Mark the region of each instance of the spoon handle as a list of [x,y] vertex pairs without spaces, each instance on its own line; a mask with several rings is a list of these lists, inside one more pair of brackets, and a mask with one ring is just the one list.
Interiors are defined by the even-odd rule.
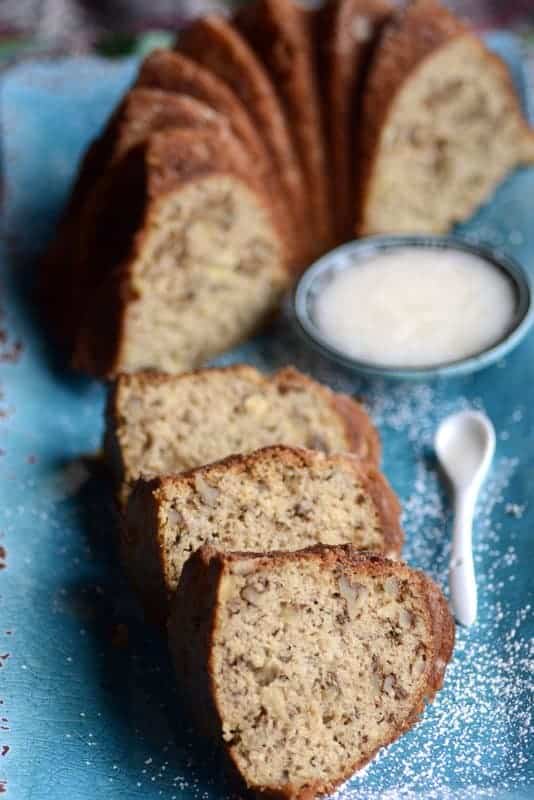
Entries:
[[458,493],[455,503],[455,508],[451,557],[449,567],[449,582],[452,610],[458,622],[463,625],[468,626],[475,622],[477,614],[477,594],[472,547],[472,530],[476,499],[476,492]]

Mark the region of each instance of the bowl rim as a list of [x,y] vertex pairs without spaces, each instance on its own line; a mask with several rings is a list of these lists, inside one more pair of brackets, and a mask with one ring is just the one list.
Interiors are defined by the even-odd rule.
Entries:
[[[300,277],[292,293],[290,308],[299,333],[320,352],[328,358],[351,370],[373,376],[414,379],[451,376],[471,373],[495,363],[516,347],[526,334],[534,321],[533,292],[533,283],[525,268],[500,248],[491,246],[485,242],[477,243],[455,236],[419,235],[379,235],[350,241],[326,253],[310,265]],[[480,257],[504,272],[514,285],[517,295],[517,308],[509,329],[497,342],[481,351],[464,358],[422,367],[406,367],[386,365],[354,358],[333,345],[312,320],[309,305],[316,281],[331,270],[340,271],[349,266],[331,262],[346,255],[368,256],[380,251],[413,246],[434,249],[454,249]]]

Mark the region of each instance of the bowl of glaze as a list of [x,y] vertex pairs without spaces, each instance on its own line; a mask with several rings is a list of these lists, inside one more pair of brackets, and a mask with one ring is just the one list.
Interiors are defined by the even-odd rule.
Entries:
[[[522,266],[499,250],[451,237],[429,236],[376,236],[349,242],[327,253],[309,267],[299,279],[292,296],[292,314],[294,323],[302,337],[324,356],[355,372],[377,376],[420,380],[471,373],[489,366],[507,355],[524,337],[534,321],[533,290],[531,279]],[[451,250],[477,257],[504,275],[509,282],[515,298],[514,308],[504,333],[489,346],[461,358],[418,366],[386,363],[355,357],[333,342],[320,327],[317,317],[318,302],[326,287],[344,270],[356,268],[370,259],[386,252],[414,247],[427,249],[430,257],[435,250]]]

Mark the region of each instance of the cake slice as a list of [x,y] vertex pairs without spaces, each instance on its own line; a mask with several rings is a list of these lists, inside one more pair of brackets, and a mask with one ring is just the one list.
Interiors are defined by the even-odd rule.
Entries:
[[169,638],[180,686],[201,731],[223,743],[232,765],[250,790],[278,798],[310,798],[326,794],[367,763],[379,749],[393,741],[416,723],[425,705],[441,687],[454,642],[454,624],[440,589],[424,574],[376,555],[360,554],[349,546],[319,546],[298,552],[265,554],[223,553],[206,546],[191,557],[184,568],[168,625]]
[[294,242],[295,231],[291,221],[291,202],[284,192],[284,187],[274,161],[261,133],[257,128],[251,115],[234,91],[211,70],[205,68],[182,53],[165,50],[157,50],[150,54],[142,64],[136,83],[136,87],[156,88],[166,92],[185,94],[200,100],[227,118],[234,136],[239,140],[250,157],[251,169],[256,173],[258,181],[263,185],[272,207],[276,224],[281,232],[289,261],[293,264],[296,256]]
[[520,164],[534,162],[534,137],[525,120],[507,68],[468,28],[434,0],[415,0],[387,26],[370,69],[363,102],[360,157],[363,168],[360,183],[356,230],[359,235],[390,233],[439,233],[447,231],[454,223],[468,218],[508,173]]
[[106,202],[105,194],[114,177],[112,167],[133,147],[146,139],[153,132],[182,127],[227,133],[230,129],[227,119],[204,103],[186,95],[166,93],[160,90],[139,88],[128,92],[110,119],[104,132],[89,149],[83,161],[72,192],[72,197],[43,270],[43,298],[55,330],[64,343],[72,344],[86,300],[101,278],[99,269],[89,257],[91,250],[89,241],[95,216]]
[[158,368],[177,373],[196,366],[249,337],[273,313],[290,282],[283,243],[275,225],[270,202],[251,169],[248,155],[230,134],[184,129],[157,133],[130,151],[116,166],[113,178],[95,218],[88,246],[88,263],[98,270],[102,282],[89,299],[88,308],[78,334],[74,363],[78,368],[96,376],[109,377],[123,371]]
[[335,220],[338,239],[343,242],[353,237],[354,211],[356,197],[355,188],[358,172],[356,142],[358,138],[361,92],[370,57],[384,23],[392,14],[392,7],[388,0],[330,0],[320,9],[315,22],[316,40],[328,150],[329,161],[335,192]]
[[290,0],[259,0],[240,9],[235,16],[235,23],[265,66],[280,97],[301,163],[305,178],[312,215],[312,231],[318,238],[319,253],[331,245],[333,235],[330,184],[321,116],[319,89],[315,73],[314,58],[308,18],[305,10]]
[[158,620],[165,619],[169,598],[175,590],[184,564],[189,556],[203,544],[212,544],[220,549],[245,551],[296,550],[319,543],[336,544],[350,543],[357,549],[384,553],[391,557],[400,555],[403,537],[399,521],[400,507],[396,497],[382,475],[374,468],[364,468],[353,455],[327,455],[309,450],[275,446],[258,450],[246,456],[239,455],[175,476],[167,476],[137,482],[130,496],[125,517],[122,544],[123,563],[150,616]]
[[244,39],[233,25],[221,16],[210,14],[196,19],[179,33],[178,44],[179,51],[209,70],[228,86],[245,106],[261,134],[280,180],[281,187],[286,197],[293,226],[293,238],[296,242],[293,266],[298,273],[306,266],[306,257],[309,252],[310,230],[305,211],[307,201],[303,178],[284,114],[272,83],[262,64]]
[[108,400],[105,446],[106,458],[113,474],[119,496],[124,503],[133,483],[141,475],[148,478],[169,473],[177,473],[216,461],[236,453],[246,453],[272,444],[284,444],[309,448],[329,453],[349,451],[367,463],[377,466],[380,456],[379,437],[369,417],[361,405],[348,396],[335,393],[292,368],[285,368],[268,377],[246,364],[221,368],[213,368],[176,376],[148,373],[119,375]]

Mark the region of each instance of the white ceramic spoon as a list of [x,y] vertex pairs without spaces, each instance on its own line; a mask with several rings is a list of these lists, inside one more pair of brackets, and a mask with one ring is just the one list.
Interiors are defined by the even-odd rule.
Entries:
[[438,459],[452,486],[454,502],[454,516],[452,548],[449,570],[449,583],[452,610],[458,622],[464,625],[471,625],[477,618],[477,589],[475,579],[472,545],[472,530],[474,513],[478,495],[491,463],[495,450],[495,432],[491,421],[481,412],[465,411],[447,417],[440,425],[435,437],[435,448]]

